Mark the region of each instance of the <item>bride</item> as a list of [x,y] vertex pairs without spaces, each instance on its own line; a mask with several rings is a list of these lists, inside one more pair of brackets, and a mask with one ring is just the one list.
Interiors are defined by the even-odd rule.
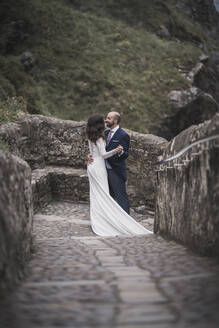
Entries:
[[87,169],[89,179],[90,195],[90,211],[91,225],[92,229],[97,235],[104,236],[133,235],[138,235],[151,234],[152,232],[148,230],[134,220],[130,215],[126,213],[110,195],[108,182],[107,171],[105,165],[105,159],[123,151],[123,147],[119,145],[113,150],[106,152],[105,147],[106,145],[104,133],[105,126],[103,116],[97,114],[92,116],[88,119],[86,131],[88,139],[89,150],[94,162],[88,164]]

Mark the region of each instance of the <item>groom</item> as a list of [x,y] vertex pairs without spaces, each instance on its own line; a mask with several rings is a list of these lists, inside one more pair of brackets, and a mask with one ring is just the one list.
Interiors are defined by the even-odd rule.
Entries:
[[106,141],[106,152],[116,148],[120,144],[123,148],[122,152],[111,157],[106,160],[105,159],[109,185],[110,194],[121,207],[129,214],[129,202],[128,197],[126,191],[126,164],[125,160],[127,159],[129,150],[130,138],[128,134],[119,126],[120,120],[120,114],[117,112],[111,111],[113,112],[109,112],[105,121],[106,125],[109,129],[105,131]]

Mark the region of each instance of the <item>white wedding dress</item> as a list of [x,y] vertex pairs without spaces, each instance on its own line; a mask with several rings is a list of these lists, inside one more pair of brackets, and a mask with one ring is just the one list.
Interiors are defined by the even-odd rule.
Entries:
[[88,164],[87,170],[89,179],[90,193],[90,217],[92,230],[98,235],[103,236],[132,235],[139,235],[152,234],[152,232],[148,230],[138,223],[120,207],[116,201],[110,196],[108,182],[107,173],[104,160],[114,155],[115,153],[115,149],[106,153],[105,146],[105,142],[103,138],[99,138],[95,144],[89,140],[89,146],[90,154],[92,154],[93,160],[92,164]]

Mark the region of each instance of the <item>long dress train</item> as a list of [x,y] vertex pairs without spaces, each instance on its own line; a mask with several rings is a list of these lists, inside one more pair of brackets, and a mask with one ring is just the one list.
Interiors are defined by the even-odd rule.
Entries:
[[108,182],[107,173],[104,160],[114,155],[115,155],[115,149],[106,153],[105,146],[105,142],[103,138],[99,138],[96,142],[96,144],[89,140],[89,148],[93,158],[93,163],[88,165],[87,170],[89,179],[90,193],[90,216],[92,229],[97,235],[104,236],[131,235],[138,235],[151,234],[153,233],[142,226],[142,225],[137,222],[121,208],[115,200],[110,196]]

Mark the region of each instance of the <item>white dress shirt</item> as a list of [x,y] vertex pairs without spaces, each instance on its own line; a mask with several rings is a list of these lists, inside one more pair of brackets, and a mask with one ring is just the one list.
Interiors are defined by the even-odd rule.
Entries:
[[115,128],[111,129],[110,128],[111,136],[109,141],[109,143],[115,133],[119,128],[119,126],[118,124]]
[[[108,139],[108,143],[109,143],[115,133],[120,127],[118,124],[115,128],[111,129],[110,128],[111,136],[109,141]],[[112,169],[111,165],[109,164],[108,160],[105,160],[106,167],[109,169]],[[124,149],[122,152],[118,153],[119,158],[124,152]]]

